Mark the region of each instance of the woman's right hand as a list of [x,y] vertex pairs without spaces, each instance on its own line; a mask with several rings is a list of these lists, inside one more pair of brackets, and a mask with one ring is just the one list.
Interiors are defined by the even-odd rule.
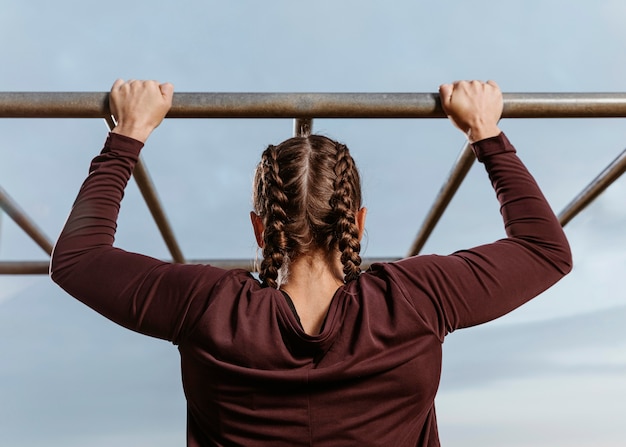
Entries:
[[450,119],[472,142],[499,135],[498,122],[501,116],[503,108],[502,94],[497,84],[493,81],[482,82],[478,81],[458,81],[451,84],[442,84],[439,89],[441,103],[445,113]]
[[111,111],[117,123],[112,132],[120,134],[145,142],[153,130],[159,126],[171,107],[174,88],[172,84],[168,83],[161,84],[156,81],[142,81],[138,80],[124,81],[118,78],[113,85],[109,99]]

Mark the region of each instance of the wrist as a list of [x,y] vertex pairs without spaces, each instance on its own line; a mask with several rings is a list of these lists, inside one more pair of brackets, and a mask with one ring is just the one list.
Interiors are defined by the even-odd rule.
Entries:
[[493,137],[497,136],[502,132],[497,125],[490,125],[488,126],[482,126],[470,127],[467,133],[468,138],[471,143]]
[[145,143],[154,128],[148,126],[134,125],[130,124],[126,124],[119,122],[110,132],[126,136]]

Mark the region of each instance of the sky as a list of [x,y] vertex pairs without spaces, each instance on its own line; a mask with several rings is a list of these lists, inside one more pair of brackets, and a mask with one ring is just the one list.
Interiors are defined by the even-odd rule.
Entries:
[[[108,91],[116,78],[171,81],[178,92],[435,92],[441,83],[462,79],[496,80],[504,92],[626,92],[626,4],[622,0],[581,2],[555,0],[341,1],[184,1],[161,4],[147,1],[3,1],[0,16],[0,91]],[[626,267],[626,178],[620,178],[565,228],[574,254],[574,270],[564,280],[520,309],[491,323],[451,334],[444,344],[443,376],[436,403],[443,446],[619,446],[626,437],[626,329],[626,298],[622,280]],[[181,385],[178,353],[173,345],[127,331],[102,318],[60,290],[46,275],[0,277],[0,445],[37,446],[184,445],[185,436],[185,402]],[[166,120],[147,143],[143,156],[186,258],[254,258],[256,251],[248,217],[252,171],[264,147],[291,136],[292,120]],[[314,130],[347,143],[361,170],[368,216],[364,256],[404,256],[465,141],[446,120],[314,120]],[[100,150],[108,129],[101,119],[0,119],[0,184],[53,240],[58,236],[92,157]],[[501,124],[557,214],[626,147],[626,127],[622,119],[503,119]],[[504,235],[495,199],[481,165],[474,166],[422,252],[443,254],[498,239]],[[170,257],[133,180],[123,201],[116,246],[161,258]],[[0,260],[46,260],[46,254],[7,216],[0,214]]]

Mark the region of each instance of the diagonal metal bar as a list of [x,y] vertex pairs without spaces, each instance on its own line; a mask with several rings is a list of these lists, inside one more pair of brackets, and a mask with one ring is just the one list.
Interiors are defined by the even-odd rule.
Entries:
[[[196,93],[176,92],[173,99],[173,105],[167,117],[175,118],[348,118],[445,118],[437,93]],[[503,93],[504,103],[503,118],[577,118],[626,117],[626,92],[607,93]],[[107,92],[0,92],[0,118],[105,118],[110,115]]]
[[6,212],[16,223],[24,231],[49,255],[52,253],[53,248],[53,244],[51,241],[35,223],[19,206],[8,194],[1,186],[0,188],[0,208]]
[[475,157],[469,143],[467,143],[462,150],[448,176],[439,192],[414,241],[407,256],[413,256],[419,254],[424,245],[452,199],[475,161]]
[[585,208],[626,171],[626,148],[622,153],[605,168],[587,187],[570,202],[558,216],[561,225],[564,226],[568,223],[579,213]]
[[[143,197],[151,213],[154,220],[157,225],[174,261],[178,263],[185,263],[184,257],[167,218],[156,191],[154,184],[151,179],[148,171],[141,157],[140,157],[134,169],[133,175]],[[110,115],[105,119],[110,131],[115,127],[115,123]]]

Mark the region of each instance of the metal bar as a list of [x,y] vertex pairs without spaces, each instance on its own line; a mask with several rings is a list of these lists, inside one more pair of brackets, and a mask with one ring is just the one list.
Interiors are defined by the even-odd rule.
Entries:
[[313,123],[313,119],[305,118],[298,118],[294,120],[294,136],[303,136],[308,135],[312,133]]
[[[439,118],[444,116],[437,93],[175,93],[169,118],[295,118],[293,132],[297,135],[311,131],[313,118]],[[626,93],[505,93],[503,118],[561,118],[626,117]],[[108,102],[108,93],[94,92],[0,92],[0,118],[89,118],[104,117],[112,128]],[[464,148],[422,226],[408,255],[418,254],[471,167],[474,158],[469,145]],[[139,187],[175,262],[185,262],[166,217],[144,164],[140,158],[134,174]],[[626,158],[623,153],[561,213],[559,218],[564,225],[593,200],[626,170]],[[0,274],[7,268],[28,271],[33,270],[33,263],[10,263],[0,263]],[[53,249],[49,239],[38,243],[49,253]],[[38,266],[43,274],[47,271],[47,264]]]
[[[173,118],[399,118],[445,118],[437,93],[188,93],[174,93],[173,105],[167,117]],[[626,92],[608,93],[504,93],[503,118],[565,118],[626,117]],[[107,92],[0,92],[0,118],[105,118],[110,115]]]
[[[48,274],[49,265],[49,261],[4,261],[0,263],[0,275],[5,274],[21,275],[40,274]],[[188,260],[188,264],[196,264],[211,265],[219,268],[228,269],[243,269],[253,272],[253,261],[249,259],[233,259],[229,260],[219,259],[199,259],[195,260]],[[363,258],[362,267],[366,269],[374,263],[385,262],[389,262],[398,261],[399,257],[380,258],[376,257],[372,258]]]
[[52,253],[53,247],[53,243],[33,221],[26,214],[12,198],[8,194],[1,186],[0,188],[0,208],[6,212],[16,223],[23,230],[49,255]]
[[140,157],[134,169],[133,174],[141,193],[166,244],[175,262],[180,263],[185,263],[185,260],[167,217],[156,192],[154,184],[151,179],[148,171],[141,157]]
[[570,202],[558,216],[561,225],[564,226],[601,194],[605,189],[626,172],[626,149],[614,160],[578,195]]
[[[185,263],[184,257],[167,218],[156,191],[154,184],[151,179],[145,164],[140,156],[138,161],[134,168],[133,175],[141,193],[164,240],[175,262],[180,263]],[[115,127],[115,123],[110,115],[105,119],[110,131]]]
[[424,245],[467,174],[474,163],[475,157],[469,143],[467,143],[462,150],[453,167],[439,192],[414,241],[407,256],[413,256],[419,254]]
[[0,264],[0,275],[47,275],[49,272],[50,261],[2,261]]

